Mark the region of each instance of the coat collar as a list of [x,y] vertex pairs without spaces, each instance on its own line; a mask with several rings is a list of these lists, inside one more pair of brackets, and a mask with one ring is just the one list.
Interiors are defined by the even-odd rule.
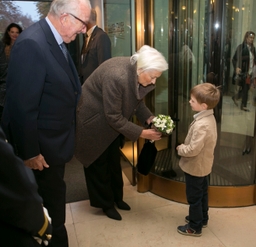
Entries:
[[207,117],[211,115],[213,115],[214,111],[213,113],[213,109],[209,109],[209,110],[202,111],[201,113],[196,115],[193,121],[190,125],[191,126],[192,125],[197,121],[205,117]]
[[75,87],[76,88],[78,87],[79,81],[78,77],[76,74],[76,70],[70,54],[68,54],[69,59],[69,63],[67,63],[62,51],[57,42],[48,24],[45,19],[43,19],[39,21],[39,25],[40,25],[45,35],[47,41],[49,45],[50,50],[53,55],[56,59],[57,61],[67,74]]

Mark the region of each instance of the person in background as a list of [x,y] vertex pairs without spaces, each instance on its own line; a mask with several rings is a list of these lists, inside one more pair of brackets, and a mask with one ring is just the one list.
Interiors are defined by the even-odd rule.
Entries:
[[2,114],[5,100],[6,92],[6,80],[8,65],[6,57],[4,50],[4,44],[1,40],[0,42],[0,121],[1,123]]
[[12,46],[19,35],[22,31],[22,29],[19,25],[15,23],[11,23],[6,29],[3,37],[1,41],[0,42],[0,121],[1,123],[1,119],[5,100],[6,92],[6,80],[8,65],[9,58]]
[[39,189],[38,190],[52,219],[53,232],[51,246],[56,247],[68,247],[68,239],[65,224],[65,206],[66,186],[64,180],[65,165],[73,156],[75,139],[76,108],[81,92],[81,87],[77,71],[64,43],[68,43],[75,39],[77,34],[86,32],[86,24],[89,19],[91,6],[89,0],[53,0],[47,17],[32,25],[22,32],[13,46],[8,69],[7,80],[7,92],[2,121],[2,125],[8,139],[15,149],[16,154],[23,159],[26,166],[33,169]]
[[9,61],[10,54],[14,43],[22,31],[22,29],[19,25],[15,23],[12,23],[8,25],[6,29],[3,37],[2,40],[5,46],[5,48],[4,48],[7,61]]
[[208,176],[211,172],[214,158],[214,151],[217,139],[217,134],[216,121],[213,112],[213,108],[218,104],[220,97],[220,92],[217,87],[210,83],[202,83],[204,84],[199,84],[192,88],[190,92],[190,105],[193,111],[197,112],[194,116],[194,121],[190,124],[187,136],[186,137],[184,143],[176,147],[178,153],[181,157],[179,164],[180,168],[184,171],[186,183],[186,195],[189,206],[189,215],[184,218],[188,224],[178,227],[177,231],[182,234],[190,236],[202,236],[202,227],[206,227],[208,222]]
[[233,57],[232,61],[234,70],[233,77],[233,84],[238,86],[239,90],[237,94],[232,97],[232,99],[237,106],[239,105],[238,104],[237,100],[242,99],[240,109],[244,111],[250,111],[247,107],[248,96],[248,92],[250,88],[251,84],[251,80],[252,76],[253,68],[256,63],[256,53],[255,48],[253,44],[255,36],[255,33],[251,31],[247,31],[244,36],[244,38],[243,43],[238,46]]
[[23,161],[15,155],[12,147],[6,140],[3,130],[0,127],[0,202],[0,228],[1,246],[8,247],[12,247],[16,246],[23,247],[31,247],[42,246],[38,243],[45,242],[49,242],[51,238],[52,229],[49,216],[46,209],[42,205],[43,202],[37,191],[37,185],[32,171],[24,165]]
[[101,208],[108,217],[115,220],[122,220],[121,216],[116,209],[115,206],[123,210],[130,210],[130,206],[123,201],[123,184],[122,171],[120,163],[120,157],[119,148],[123,144],[123,135],[132,141],[137,141],[140,137],[152,140],[157,140],[161,139],[161,133],[153,129],[147,129],[132,122],[131,120],[134,114],[143,126],[148,126],[154,117],[153,113],[147,108],[143,100],[148,93],[155,89],[156,80],[161,76],[162,72],[168,69],[168,65],[163,55],[154,48],[144,45],[131,57],[118,57],[112,58],[102,63],[84,83],[82,87],[82,94],[80,102],[77,109],[77,121],[76,144],[75,156],[84,166],[84,170],[91,206]]
[[84,43],[81,52],[81,60],[80,75],[81,85],[86,80],[97,67],[107,59],[111,58],[111,42],[106,32],[105,32],[100,28],[96,25],[97,15],[96,11],[93,9],[91,9],[90,19],[87,26],[88,29],[84,39]]

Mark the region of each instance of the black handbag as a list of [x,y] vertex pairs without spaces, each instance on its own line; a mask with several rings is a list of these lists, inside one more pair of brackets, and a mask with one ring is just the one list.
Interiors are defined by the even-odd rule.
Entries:
[[144,146],[143,147],[140,153],[138,158],[137,169],[138,172],[144,175],[148,175],[150,171],[153,166],[157,154],[157,150],[154,142],[150,142],[149,140],[145,140]]

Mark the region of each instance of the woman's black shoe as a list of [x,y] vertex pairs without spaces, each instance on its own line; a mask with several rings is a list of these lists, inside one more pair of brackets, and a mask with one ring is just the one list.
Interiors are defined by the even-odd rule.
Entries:
[[247,155],[248,154],[251,152],[251,148],[247,148],[246,151]]
[[117,202],[116,203],[116,204],[119,209],[126,210],[130,210],[131,209],[129,205],[123,201],[119,201]]
[[112,208],[103,209],[103,211],[107,216],[108,217],[115,220],[122,220],[122,217],[121,216],[114,207]]

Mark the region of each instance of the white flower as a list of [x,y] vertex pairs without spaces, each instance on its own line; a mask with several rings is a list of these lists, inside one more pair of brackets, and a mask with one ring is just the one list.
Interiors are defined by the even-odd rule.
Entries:
[[158,131],[159,131],[166,134],[171,134],[172,132],[175,127],[175,125],[173,121],[170,116],[160,114],[153,118],[152,122]]

